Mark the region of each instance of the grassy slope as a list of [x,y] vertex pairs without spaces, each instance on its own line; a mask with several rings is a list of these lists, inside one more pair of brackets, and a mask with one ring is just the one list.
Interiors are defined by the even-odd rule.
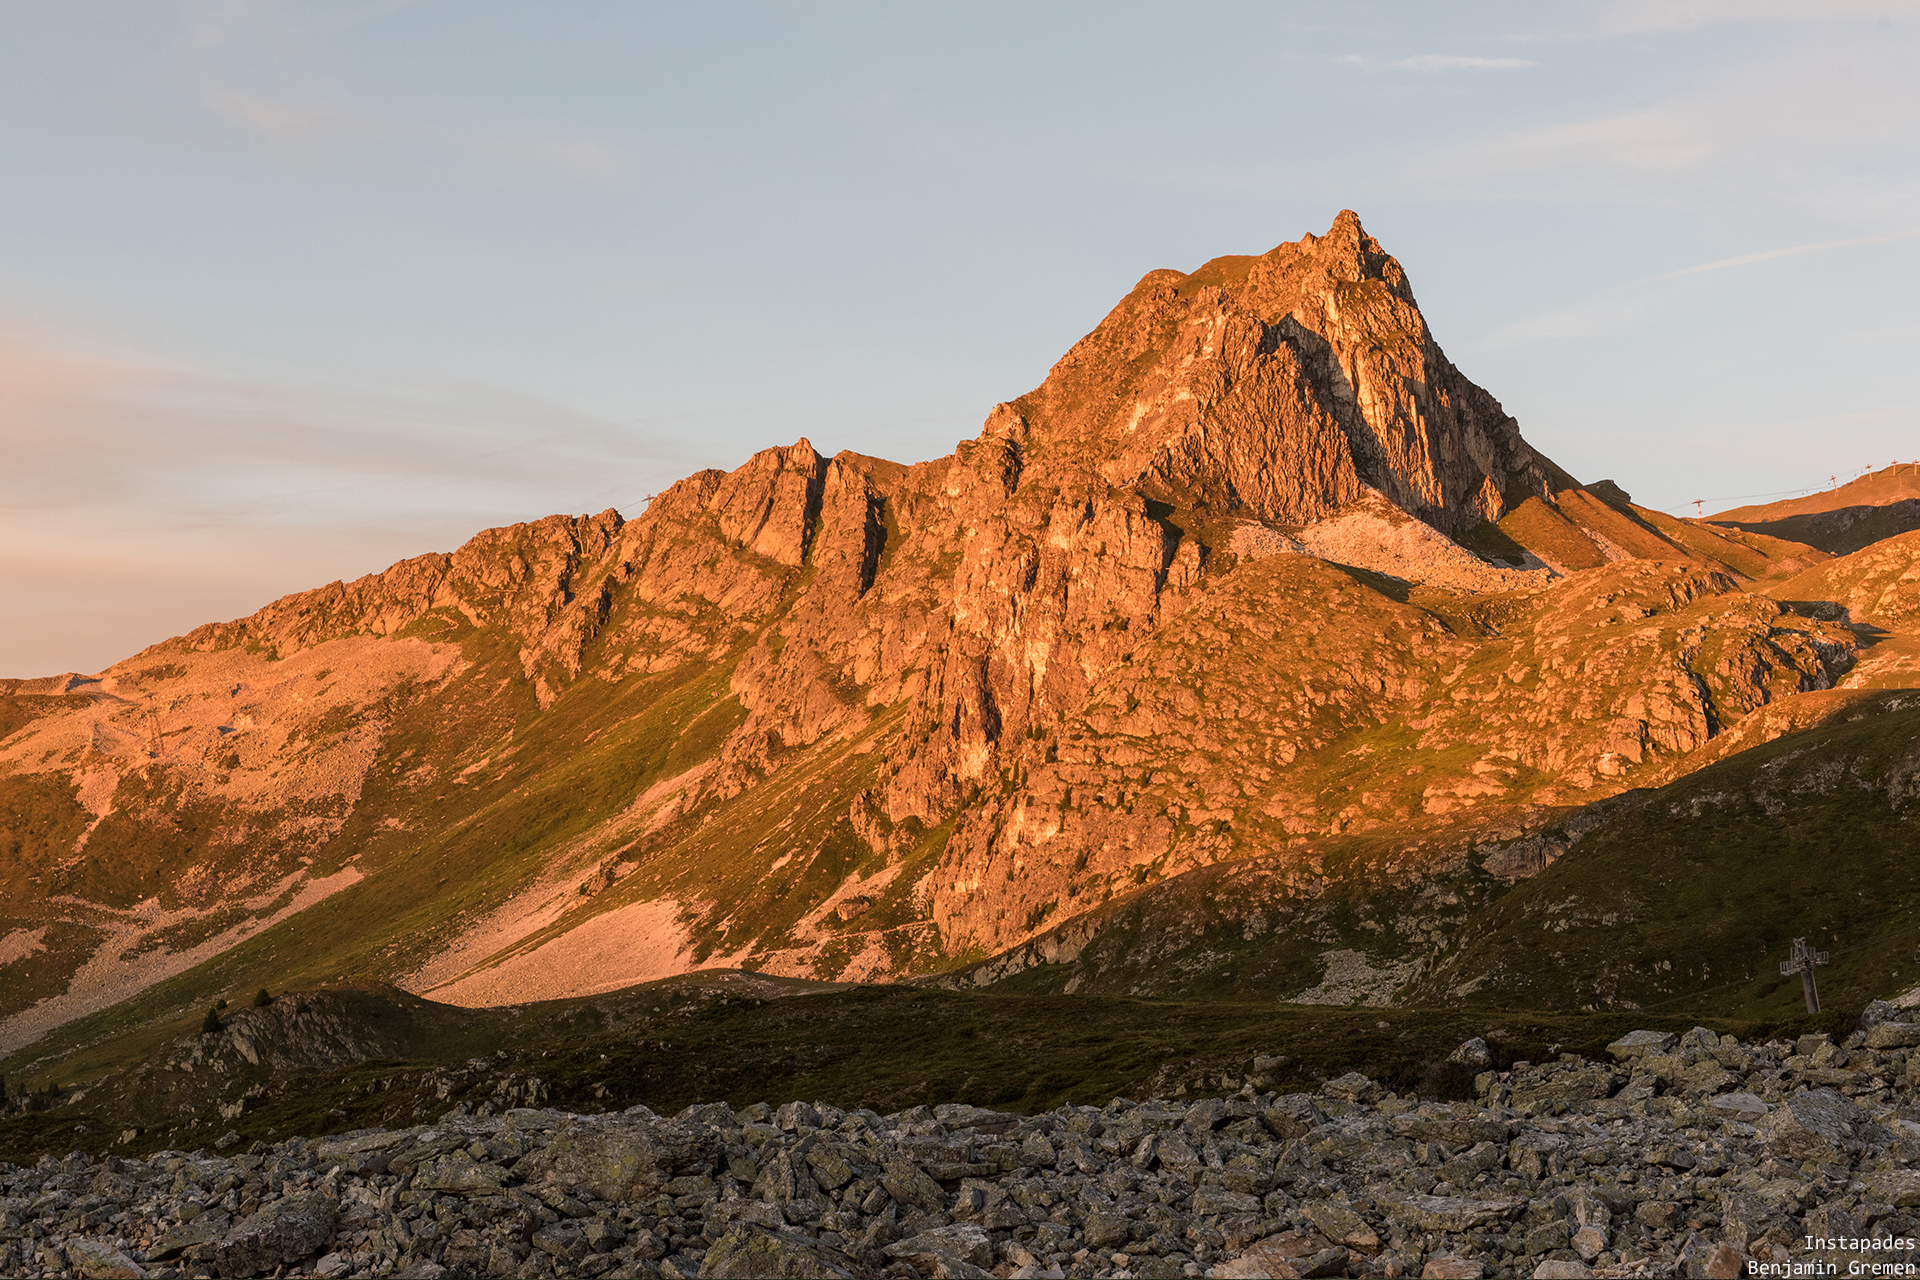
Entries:
[[1776,968],[1795,936],[1835,953],[1833,966],[1819,976],[1830,1001],[1855,1006],[1920,982],[1913,944],[1920,939],[1920,812],[1914,783],[1920,774],[1920,696],[1882,696],[1883,709],[1856,707],[1836,723],[1786,736],[1708,767],[1628,805],[1546,871],[1515,889],[1474,921],[1448,963],[1415,990],[1414,998],[1456,998],[1514,1007],[1574,1009],[1660,1007],[1759,1019],[1790,1017],[1802,1000],[1797,981],[1783,979]]
[[[104,1012],[79,1020],[0,1064],[0,1070],[19,1072],[26,1063],[153,1024],[139,1044],[196,1019],[209,1001],[254,990],[405,973],[466,918],[495,907],[541,872],[556,850],[628,802],[636,791],[706,751],[713,704],[724,700],[724,666],[610,684],[586,680],[545,714],[534,713],[531,694],[497,636],[472,631],[463,638],[472,666],[440,698],[402,710],[367,780],[361,804],[331,847],[337,860],[355,854],[368,878],[198,966]],[[418,794],[421,765],[431,765],[430,795]],[[491,755],[495,764],[463,775],[464,767]],[[405,828],[387,826],[385,816],[407,814]]]
[[1726,522],[1755,523],[1840,510],[1851,507],[1871,507],[1920,497],[1920,463],[1909,462],[1892,465],[1832,489],[1761,505],[1744,506],[1717,513],[1709,519]]
[[995,980],[1012,965],[992,961],[950,974],[946,982],[990,981],[993,990],[1233,1001],[1282,1001],[1322,983],[1328,950],[1360,950],[1376,968],[1417,958],[1504,891],[1507,886],[1479,872],[1465,859],[1391,839],[1372,838],[1316,841],[1310,849],[1264,854],[1200,869],[1136,892],[1055,929],[1024,950],[1019,962],[1032,966]]
[[[690,663],[664,674],[620,681],[581,680],[542,713],[498,635],[469,629],[460,637],[473,664],[443,695],[400,714],[369,775],[360,806],[330,847],[357,851],[366,879],[196,967],[104,1012],[76,1021],[0,1063],[0,1072],[35,1075],[57,1061],[62,1079],[85,1079],[119,1066],[193,1025],[215,998],[239,999],[255,990],[363,979],[393,980],[414,970],[468,924],[564,862],[583,877],[613,853],[640,864],[637,870],[522,944],[531,947],[601,911],[662,896],[675,896],[698,914],[702,938],[761,956],[792,947],[800,915],[851,871],[869,874],[880,869],[845,817],[852,797],[870,783],[881,756],[844,740],[790,753],[766,782],[643,837],[613,819],[642,791],[711,757],[745,714],[727,689],[731,663]],[[897,927],[925,915],[911,900],[912,881],[941,852],[945,829],[925,834],[903,873],[865,916],[842,927],[841,962],[865,944],[864,934],[892,926],[879,943],[904,958],[927,958],[929,938]],[[765,889],[770,865],[797,849],[781,894]],[[896,723],[899,709],[868,726],[865,741]],[[424,794],[418,772],[432,766]],[[403,829],[383,821],[405,813]]]
[[1843,555],[1920,527],[1920,463],[1904,463],[1885,468],[1836,488],[1778,502],[1729,510],[1708,518],[1709,522],[1752,535],[1767,535],[1804,542],[1830,554]]

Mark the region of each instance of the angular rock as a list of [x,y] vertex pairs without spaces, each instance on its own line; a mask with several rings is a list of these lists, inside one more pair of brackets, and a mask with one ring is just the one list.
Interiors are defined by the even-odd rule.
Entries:
[[1428,1142],[1438,1141],[1454,1148],[1470,1148],[1481,1143],[1505,1144],[1512,1137],[1513,1127],[1509,1122],[1493,1118],[1475,1110],[1471,1115],[1450,1114],[1439,1116],[1417,1113],[1394,1116],[1391,1121],[1393,1131],[1398,1135]]
[[936,1182],[911,1160],[901,1156],[891,1156],[884,1162],[881,1182],[886,1192],[899,1204],[933,1212],[943,1211],[946,1206],[945,1194]]
[[1872,1026],[1866,1033],[1864,1048],[1878,1050],[1920,1046],[1920,1023],[1885,1021]]
[[1448,1061],[1465,1065],[1477,1071],[1486,1069],[1493,1064],[1493,1055],[1485,1040],[1479,1037],[1475,1037],[1465,1042],[1449,1055]]
[[1328,1096],[1352,1102],[1370,1103],[1378,1098],[1382,1091],[1376,1083],[1360,1072],[1349,1072],[1323,1084],[1322,1091]]
[[1449,1255],[1439,1255],[1427,1259],[1421,1272],[1422,1280],[1482,1280],[1485,1274],[1485,1265],[1480,1260]]
[[1645,1030],[1635,1030],[1607,1045],[1607,1050],[1617,1061],[1628,1062],[1652,1054],[1665,1054],[1678,1043],[1678,1037],[1668,1032]]
[[1589,1280],[1594,1274],[1585,1262],[1575,1260],[1556,1260],[1548,1259],[1540,1262],[1531,1273],[1534,1280]]
[[299,1262],[319,1252],[331,1237],[336,1219],[335,1205],[320,1192],[311,1191],[276,1201],[235,1226],[216,1247],[216,1256],[222,1271],[230,1275],[247,1275],[270,1272],[278,1266]]
[[1898,1021],[1900,1012],[1899,1008],[1888,1001],[1876,999],[1868,1003],[1864,1008],[1858,1026],[1863,1031],[1869,1031],[1880,1024]]
[[1901,1169],[1867,1174],[1860,1179],[1871,1200],[1887,1204],[1899,1209],[1920,1208],[1920,1170]]
[[1389,1217],[1422,1231],[1457,1233],[1492,1225],[1502,1221],[1522,1207],[1518,1202],[1500,1199],[1481,1200],[1416,1193],[1398,1196],[1382,1196],[1379,1201]]
[[1683,1261],[1681,1273],[1692,1280],[1730,1280],[1750,1274],[1748,1257],[1741,1249],[1729,1244],[1700,1242],[1688,1251]]
[[1351,1248],[1369,1252],[1378,1248],[1380,1244],[1379,1237],[1358,1213],[1348,1206],[1331,1201],[1313,1200],[1302,1206],[1302,1213],[1313,1226],[1330,1241]]
[[831,1147],[823,1146],[811,1149],[805,1158],[817,1184],[830,1191],[837,1190],[851,1180],[854,1175],[853,1167],[839,1151]]
[[71,1242],[66,1249],[67,1257],[75,1275],[86,1280],[143,1280],[148,1273],[125,1254],[103,1242],[82,1239]]
[[416,1188],[463,1194],[489,1194],[498,1191],[509,1179],[509,1172],[494,1164],[477,1162],[463,1149],[430,1161],[415,1172],[412,1185]]
[[744,1223],[734,1226],[708,1249],[697,1270],[698,1280],[842,1280],[856,1274],[850,1259],[803,1236]]
[[1331,1247],[1299,1258],[1291,1264],[1291,1273],[1303,1280],[1320,1280],[1327,1278],[1347,1275],[1352,1257],[1345,1248]]
[[542,1226],[533,1233],[530,1242],[534,1247],[556,1258],[578,1263],[593,1251],[580,1224],[574,1220],[566,1219]]
[[668,1122],[634,1121],[619,1117],[603,1122],[576,1122],[562,1126],[544,1149],[524,1161],[523,1175],[529,1183],[539,1180],[586,1188],[598,1199],[618,1203],[644,1195],[670,1181],[676,1169],[710,1158],[716,1142],[711,1133]]
[[203,1217],[171,1228],[158,1244],[150,1252],[149,1257],[155,1261],[169,1260],[194,1247],[212,1242],[221,1234],[220,1228],[210,1219]]
[[1191,1202],[1191,1212],[1198,1217],[1215,1217],[1228,1214],[1253,1214],[1261,1211],[1261,1199],[1253,1195],[1231,1191],[1224,1187],[1204,1185],[1194,1189]]
[[1106,1209],[1096,1209],[1087,1214],[1081,1233],[1091,1247],[1102,1249],[1111,1249],[1125,1244],[1131,1237],[1132,1221],[1123,1214]]
[[1847,1160],[1859,1145],[1853,1129],[1862,1114],[1856,1103],[1829,1089],[1815,1089],[1792,1095],[1756,1123],[1763,1140],[1776,1151],[1798,1161],[1832,1162]]
[[1715,1095],[1707,1099],[1705,1105],[1711,1110],[1728,1118],[1748,1123],[1755,1123],[1772,1109],[1770,1105],[1752,1093],[1741,1091]]
[[1627,1078],[1598,1064],[1584,1063],[1576,1065],[1563,1063],[1517,1078],[1512,1088],[1511,1107],[1525,1114],[1551,1105],[1578,1106],[1596,1099],[1609,1097],[1617,1088],[1626,1083]]
[[992,1266],[994,1255],[993,1239],[985,1230],[975,1224],[963,1223],[923,1232],[888,1246],[884,1250],[886,1256],[930,1267],[935,1259],[959,1260],[977,1268],[986,1268]]

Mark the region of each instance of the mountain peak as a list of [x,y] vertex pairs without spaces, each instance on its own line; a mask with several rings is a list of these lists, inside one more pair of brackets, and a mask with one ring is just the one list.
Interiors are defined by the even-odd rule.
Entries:
[[1031,460],[1054,482],[1136,487],[1172,504],[1289,527],[1323,518],[1371,487],[1443,532],[1457,533],[1496,518],[1529,495],[1546,496],[1562,473],[1530,448],[1494,398],[1460,374],[1432,339],[1399,264],[1365,232],[1356,213],[1343,210],[1326,235],[1282,244],[1262,255],[1217,257],[1193,272],[1150,271],[1101,324],[1055,365],[1044,384],[1011,405],[1032,426]]

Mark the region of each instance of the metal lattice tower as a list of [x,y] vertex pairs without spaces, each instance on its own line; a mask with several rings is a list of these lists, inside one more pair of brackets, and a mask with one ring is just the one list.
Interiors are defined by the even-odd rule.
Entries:
[[1809,948],[1804,938],[1794,938],[1792,942],[1791,958],[1780,965],[1782,976],[1791,976],[1797,973],[1801,976],[1808,1014],[1819,1013],[1819,998],[1813,972],[1814,967],[1827,965],[1829,952],[1815,951]]

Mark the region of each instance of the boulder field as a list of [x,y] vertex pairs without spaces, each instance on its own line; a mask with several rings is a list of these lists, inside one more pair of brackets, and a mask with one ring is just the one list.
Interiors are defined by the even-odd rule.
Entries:
[[358,1132],[131,1159],[46,1158],[30,1169],[0,1164],[0,1272],[28,1276],[939,1277],[1531,1277],[1789,1274],[1813,1262],[1886,1268],[1920,1262],[1920,1027],[1878,1001],[1852,1035],[1751,1044],[1710,1031],[1630,1033],[1600,1062],[1570,1054],[1495,1071],[1485,1042],[1469,1041],[1453,1055],[1451,1076],[1473,1101],[1395,1096],[1356,1072],[1307,1093],[1275,1094],[1249,1086],[1233,1097],[1064,1107],[1031,1117],[956,1103],[882,1115],[821,1104],[694,1105],[669,1119],[641,1107],[595,1116],[525,1108],[482,1118],[454,1110],[432,1126]]

